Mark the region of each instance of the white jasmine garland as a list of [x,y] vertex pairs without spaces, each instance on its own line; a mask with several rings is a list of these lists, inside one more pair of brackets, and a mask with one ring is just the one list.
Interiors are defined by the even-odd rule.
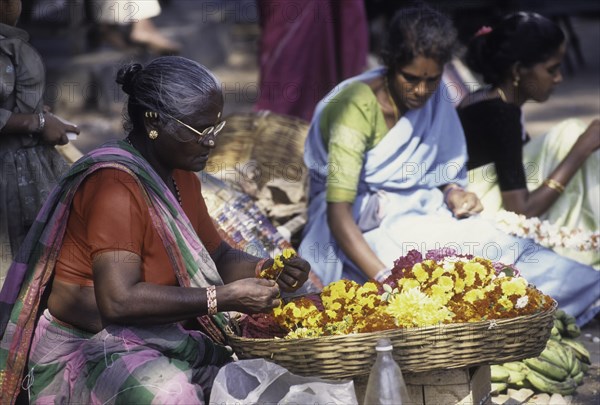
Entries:
[[538,217],[527,218],[523,215],[518,214],[504,210],[500,210],[497,214],[495,218],[498,228],[511,235],[519,237],[532,239],[537,243],[548,248],[563,248],[581,251],[593,251],[599,249],[600,235],[600,231],[591,232],[582,230],[581,228],[570,229],[566,227],[560,227],[545,220],[541,221]]

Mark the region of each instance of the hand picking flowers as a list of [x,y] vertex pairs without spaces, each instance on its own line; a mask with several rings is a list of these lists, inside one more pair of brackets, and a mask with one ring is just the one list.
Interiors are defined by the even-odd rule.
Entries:
[[285,248],[283,252],[275,257],[271,266],[264,269],[258,274],[258,277],[266,279],[277,280],[284,268],[284,261],[293,257],[297,255],[293,249]]
[[469,255],[457,255],[453,249],[442,249],[427,252],[425,257],[415,249],[396,261],[390,276],[382,282],[369,281],[362,285],[349,280],[336,281],[325,287],[319,295],[301,297],[274,309],[272,314],[263,314],[262,320],[274,323],[271,329],[282,331],[281,336],[288,339],[371,332],[400,328],[408,328],[516,317],[548,310],[553,304],[553,299],[545,295],[521,277],[514,268]]

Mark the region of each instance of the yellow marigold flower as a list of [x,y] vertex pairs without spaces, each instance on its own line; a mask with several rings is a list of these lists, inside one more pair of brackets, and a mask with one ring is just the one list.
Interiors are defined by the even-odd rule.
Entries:
[[369,282],[371,281],[367,282],[363,285],[359,287],[356,293],[356,296],[365,296],[369,294],[376,293],[378,292],[378,285],[374,282]]
[[328,334],[335,335],[349,334],[352,330],[353,319],[351,315],[346,315],[342,321],[336,322],[331,322],[324,325],[324,329]]
[[436,279],[443,275],[445,272],[445,270],[441,267],[438,266],[433,272],[431,276],[432,279]]
[[283,258],[288,259],[296,255],[296,253],[293,249],[287,248],[285,249],[284,249],[281,255]]
[[437,266],[437,262],[435,260],[429,259],[425,259],[427,260],[423,260],[421,263],[424,267],[426,271],[429,269]]
[[429,275],[425,269],[423,267],[422,263],[417,263],[413,266],[412,271],[416,279],[421,283],[425,282],[429,279]]
[[274,316],[277,317],[281,315],[283,311],[284,306],[283,305],[279,305],[279,306],[272,309],[273,313]]
[[515,277],[505,277],[501,279],[502,281],[501,286],[503,294],[507,296],[514,295],[522,296],[526,294],[527,286],[527,281],[524,279],[519,277],[513,278]]
[[341,309],[342,309],[342,304],[338,301],[334,301],[329,304],[328,307],[329,308],[333,310],[337,311]]
[[303,325],[307,327],[314,328],[315,328],[319,327],[322,321],[322,315],[321,311],[316,313],[312,314],[309,316],[303,321]]
[[373,308],[379,303],[380,299],[379,294],[378,296],[377,291],[373,292],[369,292],[365,294],[361,292],[356,296],[355,301],[358,306],[363,307]]
[[354,329],[354,331],[358,332],[358,333],[368,326],[368,322],[366,319],[362,318],[361,319],[355,320]]
[[438,285],[445,291],[451,291],[454,287],[454,282],[451,277],[447,276],[441,276],[437,281],[437,285]]
[[488,282],[494,278],[495,276],[495,270],[491,261],[490,260],[478,257],[478,258],[473,259],[475,260],[480,264],[482,265],[483,270],[480,274],[480,276],[484,282]]
[[304,320],[309,318],[310,317],[314,316],[320,312],[314,305],[310,305],[312,306],[305,307],[301,307],[297,308],[298,311],[294,310],[294,315],[301,320]]
[[311,338],[318,337],[322,335],[323,334],[323,330],[319,328],[315,329],[307,328],[298,328],[288,333],[284,338],[285,339]]
[[[445,292],[438,288],[431,290],[430,296],[431,298],[432,299],[441,305],[446,305],[452,296],[445,293]],[[439,286],[435,286],[433,287],[437,287]]]
[[480,276],[480,280],[484,278],[486,273],[485,267],[479,263],[475,262],[466,262],[463,267],[466,274],[465,282],[467,286],[472,286],[475,282],[475,276],[478,275]]
[[455,293],[459,294],[463,292],[465,288],[465,280],[464,280],[461,278],[457,278],[455,282],[454,283],[454,289]]
[[451,319],[451,313],[446,307],[442,306],[435,300],[419,290],[417,287],[403,292],[394,296],[386,309],[387,313],[394,317],[398,326],[403,327],[429,326]]
[[348,280],[340,280],[330,284],[324,288],[324,294],[322,294],[322,298],[325,302],[325,297],[329,296],[332,300],[341,299],[347,301],[353,298],[355,294],[358,285],[356,282]]
[[[385,284],[383,294],[378,294],[382,284],[371,282],[361,285],[349,280],[340,280],[325,287],[320,295],[324,308],[322,312],[318,310],[313,301],[307,298],[300,298],[272,310],[275,321],[291,332],[285,338],[301,338],[388,330],[397,327],[415,327],[428,326],[444,322],[468,322],[486,319],[500,319],[548,308],[552,303],[551,299],[528,287],[525,279],[508,277],[496,278],[492,262],[482,258],[475,258],[470,261],[463,259],[438,263],[432,260],[426,260],[406,272],[406,276],[397,280],[397,289]],[[293,253],[285,251],[275,260],[274,269]]]
[[511,300],[504,296],[500,298],[497,301],[499,305],[501,305],[504,309],[508,310],[510,310],[513,308],[513,304]]
[[446,305],[449,301],[452,298],[453,294],[446,291],[440,286],[438,285],[433,285],[431,288],[430,296],[442,305]]
[[464,300],[472,304],[476,302],[475,301],[483,299],[484,295],[483,291],[479,289],[473,289],[467,292],[466,292],[464,296]]
[[417,280],[410,278],[406,278],[399,280],[399,284],[398,282],[399,287],[401,286],[403,290],[405,290],[415,288],[420,288],[420,284]]

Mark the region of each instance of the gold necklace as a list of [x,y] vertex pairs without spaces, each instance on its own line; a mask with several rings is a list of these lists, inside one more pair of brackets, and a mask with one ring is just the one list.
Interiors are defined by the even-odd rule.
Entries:
[[498,94],[503,102],[506,103],[508,103],[506,96],[503,90],[499,87],[496,88]]
[[389,102],[391,105],[393,109],[394,115],[394,122],[397,122],[399,119],[399,112],[396,104],[392,97],[389,85],[387,76],[384,76],[384,83]]

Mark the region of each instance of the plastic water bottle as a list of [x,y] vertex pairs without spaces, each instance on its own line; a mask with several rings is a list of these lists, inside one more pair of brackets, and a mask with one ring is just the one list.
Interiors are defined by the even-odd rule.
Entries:
[[393,358],[392,353],[393,348],[389,339],[379,339],[376,348],[377,354],[377,358],[371,370],[368,381],[364,401],[364,405],[396,405],[409,404],[410,400],[400,367]]

